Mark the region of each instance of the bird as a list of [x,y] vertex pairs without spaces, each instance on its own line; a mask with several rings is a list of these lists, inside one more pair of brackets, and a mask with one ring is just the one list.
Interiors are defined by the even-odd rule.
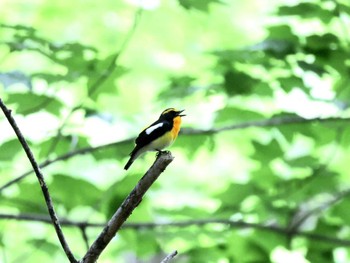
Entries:
[[161,153],[163,149],[169,146],[174,142],[178,135],[182,121],[181,117],[186,116],[186,115],[181,113],[185,110],[177,110],[174,108],[166,108],[161,114],[158,120],[153,123],[144,129],[138,136],[135,141],[135,146],[131,153],[130,152],[130,157],[124,168],[127,171],[134,161],[142,154],[148,151],[158,151],[158,153]]

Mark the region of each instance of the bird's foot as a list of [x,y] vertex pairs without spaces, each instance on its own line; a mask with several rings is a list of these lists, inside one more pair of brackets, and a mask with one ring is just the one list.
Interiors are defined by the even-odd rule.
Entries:
[[162,150],[156,149],[157,152],[156,157],[159,157],[161,154],[168,153],[170,152],[167,150]]

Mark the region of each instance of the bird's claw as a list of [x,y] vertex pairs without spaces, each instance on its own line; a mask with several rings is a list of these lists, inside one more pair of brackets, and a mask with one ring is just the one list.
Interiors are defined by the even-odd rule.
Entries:
[[158,157],[162,154],[169,153],[169,151],[167,150],[162,151],[164,150],[158,150],[157,148],[156,152],[157,151],[156,157]]

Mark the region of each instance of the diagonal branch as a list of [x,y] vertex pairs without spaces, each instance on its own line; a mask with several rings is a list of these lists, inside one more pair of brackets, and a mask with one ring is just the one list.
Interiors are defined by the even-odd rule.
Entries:
[[[332,118],[321,118],[305,119],[301,117],[293,116],[295,117],[276,117],[268,119],[252,121],[237,123],[217,128],[207,129],[199,129],[185,128],[181,130],[181,134],[190,136],[195,135],[207,135],[233,130],[245,129],[253,127],[274,127],[286,125],[291,124],[305,124],[314,123],[343,122],[347,123],[350,122],[350,118],[330,117]],[[52,159],[48,159],[39,165],[41,169],[50,165],[60,161],[67,160],[76,156],[89,153],[124,144],[133,142],[134,138],[128,138],[126,139],[93,147],[87,147],[75,150],[64,154]],[[30,170],[8,182],[0,187],[0,192],[14,184],[20,181],[29,175],[34,171]]]
[[171,261],[178,253],[176,249],[175,251],[174,251],[165,257],[161,262],[162,263],[167,263]]
[[160,153],[159,155],[154,163],[151,167],[141,179],[135,187],[126,198],[115,213],[102,231],[98,237],[91,246],[83,258],[80,262],[83,263],[92,263],[96,261],[105,248],[133,211],[139,204],[142,200],[143,197],[146,192],[157,179],[160,175],[172,161],[174,157],[172,156],[170,152]]
[[6,117],[8,121],[12,127],[18,138],[30,162],[37,177],[44,196],[45,201],[53,224],[60,242],[70,262],[77,262],[72,253],[66,241],[53,205],[52,200],[49,193],[48,188],[45,182],[44,177],[27,143],[15,121],[11,114],[11,110],[7,108],[0,98],[0,106]]

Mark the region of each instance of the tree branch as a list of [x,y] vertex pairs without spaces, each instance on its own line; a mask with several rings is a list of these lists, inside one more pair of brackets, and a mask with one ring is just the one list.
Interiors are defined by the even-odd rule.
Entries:
[[[111,143],[98,146],[94,147],[86,147],[72,151],[54,158],[50,159],[48,159],[40,164],[38,165],[41,169],[46,167],[57,162],[67,160],[78,155],[81,155],[97,151],[99,150],[117,146],[121,144],[130,143],[134,141],[134,138],[129,138],[131,139],[127,139],[120,141]],[[0,188],[0,192],[14,184],[22,180],[32,173],[34,171],[32,170],[28,170],[28,171],[8,182],[2,186]]]
[[[286,236],[290,234],[290,230],[288,227],[284,227],[273,225],[269,225],[261,223],[250,223],[243,221],[236,221],[225,219],[200,219],[196,220],[192,220],[172,222],[163,222],[159,223],[153,222],[127,223],[123,224],[123,229],[144,229],[167,228],[181,228],[193,226],[203,226],[211,224],[221,225],[225,225],[231,228],[241,229],[246,228],[257,229],[272,232]],[[338,245],[346,247],[350,247],[350,240],[337,238],[304,231],[295,231],[292,236],[301,236],[310,239]],[[51,224],[50,218],[42,215],[28,214],[15,215],[11,214],[0,214],[0,219],[4,219],[22,221],[42,222],[43,223]],[[65,219],[61,219],[61,225],[68,227],[76,227],[81,228],[81,226],[95,228],[101,228],[105,226],[105,223],[92,223],[81,221],[76,221]]]
[[[190,136],[195,135],[199,135],[204,134],[206,135],[213,134],[225,131],[234,130],[244,129],[254,127],[273,127],[286,125],[291,124],[305,124],[317,122],[321,123],[334,122],[350,122],[350,118],[323,118],[305,119],[301,117],[276,117],[276,118],[254,121],[244,122],[211,129],[197,129],[185,128],[180,131],[181,134]],[[133,142],[135,138],[128,138],[123,140],[101,145],[94,147],[87,147],[75,150],[62,155],[52,159],[48,159],[39,165],[40,168],[44,168],[50,165],[60,161],[67,160],[76,156],[89,153],[124,144]],[[0,187],[0,192],[14,184],[22,180],[34,171],[30,170],[8,182]]]
[[288,117],[275,117],[268,119],[244,122],[236,124],[233,124],[217,128],[209,129],[205,130],[201,129],[183,129],[182,133],[187,135],[208,134],[213,134],[225,131],[232,130],[244,129],[252,127],[274,127],[286,125],[291,124],[303,124],[312,123],[319,122],[317,123],[336,122],[350,122],[350,117],[348,118],[333,117],[325,118],[317,118],[307,119],[297,116],[290,116]]
[[141,179],[135,187],[126,198],[116,212],[112,217],[98,237],[91,246],[83,258],[80,262],[83,263],[92,263],[96,261],[102,252],[133,211],[139,204],[142,200],[142,198],[146,192],[170,163],[174,158],[169,151],[158,155],[157,159],[151,167]]
[[38,179],[41,189],[43,193],[46,204],[53,224],[60,242],[70,262],[77,262],[72,253],[66,241],[63,233],[57,216],[55,212],[51,197],[49,193],[48,188],[45,182],[44,177],[27,143],[15,121],[11,114],[11,112],[5,105],[0,98],[0,106],[6,117],[8,121],[12,127],[18,138],[29,160]]
[[87,250],[89,249],[89,239],[87,235],[86,230],[87,226],[85,225],[81,225],[80,228],[82,236],[83,239]]
[[167,263],[171,261],[178,253],[176,250],[174,251],[165,257],[161,262],[162,263]]

